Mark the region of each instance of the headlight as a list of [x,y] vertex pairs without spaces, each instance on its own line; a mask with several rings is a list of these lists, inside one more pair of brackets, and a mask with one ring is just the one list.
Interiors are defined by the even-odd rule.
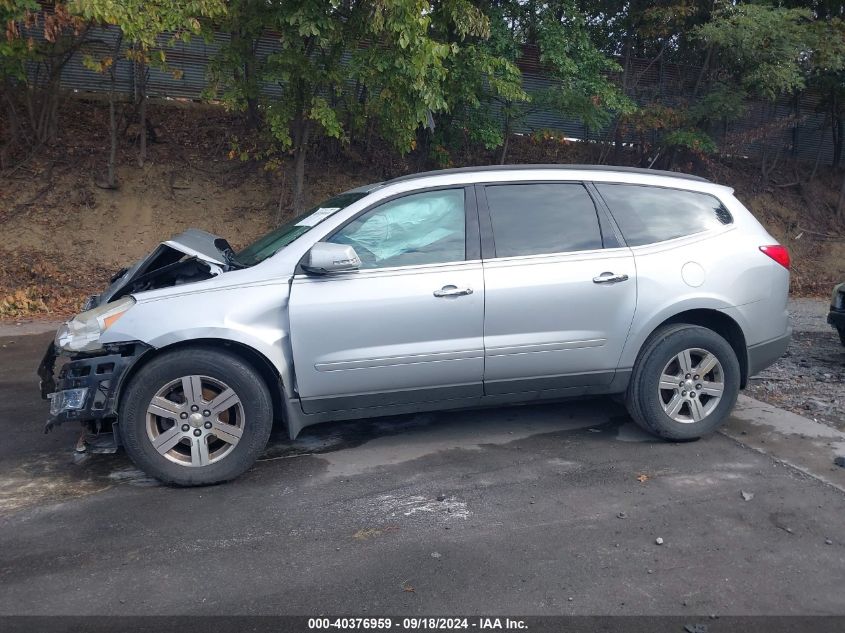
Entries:
[[56,345],[64,351],[93,351],[101,348],[99,341],[102,334],[129,309],[135,304],[135,298],[128,296],[115,301],[81,313],[65,323],[58,329],[55,340]]

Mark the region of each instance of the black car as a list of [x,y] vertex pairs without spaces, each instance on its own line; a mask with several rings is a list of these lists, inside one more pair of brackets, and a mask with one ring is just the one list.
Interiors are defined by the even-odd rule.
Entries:
[[834,288],[832,296],[830,309],[827,321],[838,331],[841,342],[845,347],[845,283],[841,283]]

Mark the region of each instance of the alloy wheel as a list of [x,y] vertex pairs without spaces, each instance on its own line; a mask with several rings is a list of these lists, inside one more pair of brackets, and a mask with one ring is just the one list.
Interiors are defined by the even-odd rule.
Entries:
[[242,437],[245,423],[243,405],[234,390],[220,380],[206,376],[190,375],[173,380],[157,391],[147,407],[146,418],[147,435],[154,449],[168,460],[184,466],[201,467],[220,461],[232,452]]
[[721,364],[716,356],[707,350],[699,348],[691,348],[682,351],[671,359],[664,368],[659,381],[658,396],[665,413],[674,420],[681,423],[694,423],[702,420],[712,413],[720,401],[724,392],[725,384],[724,372]]

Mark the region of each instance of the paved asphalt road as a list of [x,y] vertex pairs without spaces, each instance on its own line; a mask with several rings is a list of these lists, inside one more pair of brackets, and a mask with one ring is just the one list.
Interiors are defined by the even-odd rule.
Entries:
[[335,424],[308,430],[295,444],[275,436],[264,460],[237,482],[203,489],[171,489],[144,478],[123,455],[97,456],[82,464],[70,463],[76,428],[61,428],[46,437],[40,432],[47,405],[38,399],[34,369],[49,336],[0,337],[0,532],[0,614],[510,614],[845,614],[845,496],[842,491],[719,434],[692,444],[656,442],[636,429],[618,404],[604,400]]

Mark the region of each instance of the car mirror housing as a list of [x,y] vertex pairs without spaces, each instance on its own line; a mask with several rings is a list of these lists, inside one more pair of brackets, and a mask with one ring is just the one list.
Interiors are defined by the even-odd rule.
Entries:
[[313,274],[328,274],[358,270],[361,265],[361,261],[353,247],[349,245],[324,242],[318,242],[311,247],[302,262],[302,268],[306,271]]

